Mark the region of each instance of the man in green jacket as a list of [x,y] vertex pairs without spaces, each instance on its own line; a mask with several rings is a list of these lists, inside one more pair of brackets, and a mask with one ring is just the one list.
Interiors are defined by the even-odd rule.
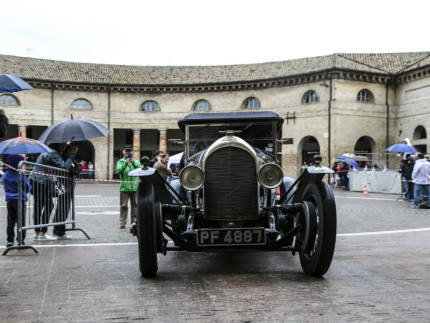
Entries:
[[120,228],[125,230],[127,221],[128,211],[128,201],[130,198],[131,214],[131,223],[137,222],[137,195],[138,181],[137,177],[132,177],[128,176],[128,173],[133,170],[142,167],[140,162],[134,159],[132,153],[132,145],[126,145],[122,151],[123,157],[117,162],[116,171],[119,176],[121,182],[120,187]]

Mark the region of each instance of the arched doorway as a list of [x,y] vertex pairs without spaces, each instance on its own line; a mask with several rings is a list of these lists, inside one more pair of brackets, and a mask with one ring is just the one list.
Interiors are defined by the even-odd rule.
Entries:
[[299,157],[300,155],[300,149],[301,151],[301,158],[300,165],[302,165],[306,162],[307,166],[313,164],[313,159],[314,155],[319,154],[320,154],[320,146],[317,139],[312,136],[308,136],[303,138],[299,144]]
[[376,143],[371,137],[367,136],[361,136],[357,141],[354,148],[354,153],[356,156],[355,160],[358,162],[360,167],[364,167],[366,164],[371,165],[377,164],[381,162],[376,150]]
[[93,144],[89,141],[80,141],[78,142],[74,142],[74,144],[77,144],[79,148],[75,158],[78,162],[85,161],[86,163],[91,162],[94,166],[95,160],[95,150]]
[[420,125],[421,126],[417,126],[413,134],[413,141],[412,143],[417,150],[422,153],[426,154],[427,152],[427,133],[424,127]]

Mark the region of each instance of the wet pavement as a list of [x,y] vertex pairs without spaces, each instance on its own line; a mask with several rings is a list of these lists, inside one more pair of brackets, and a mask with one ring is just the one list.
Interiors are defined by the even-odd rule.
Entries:
[[[136,239],[127,230],[119,229],[119,194],[117,184],[87,184],[77,184],[76,211],[76,225],[92,236],[89,241],[81,231],[68,231],[74,239],[65,241],[33,241],[29,231],[27,241],[39,249],[40,255],[30,250],[12,250],[5,256],[0,257],[0,322],[243,322],[428,322],[430,314],[430,210],[412,209],[411,203],[397,201],[398,195],[370,193],[368,197],[358,192],[350,192],[334,189],[338,213],[338,235],[334,260],[328,273],[321,279],[306,276],[302,273],[298,257],[286,252],[256,252],[212,253],[168,252],[166,256],[159,255],[159,271],[156,279],[143,279],[139,272]],[[6,215],[4,195],[0,192],[0,254],[4,251]]]

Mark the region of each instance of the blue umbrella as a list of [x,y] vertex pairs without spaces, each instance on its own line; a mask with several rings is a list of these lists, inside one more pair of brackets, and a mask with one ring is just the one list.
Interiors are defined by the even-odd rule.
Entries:
[[396,144],[387,148],[386,151],[389,151],[401,153],[416,153],[417,151],[413,146],[405,144]]
[[26,90],[33,89],[29,84],[17,76],[13,75],[5,74],[0,74],[0,93],[5,93],[16,92]]
[[346,157],[345,159],[344,157],[344,161],[352,166],[356,168],[359,168],[359,166],[357,162],[350,158]]
[[49,147],[42,143],[36,140],[28,138],[22,137],[18,137],[10,139],[0,142],[0,154],[31,154],[49,152],[53,151]]

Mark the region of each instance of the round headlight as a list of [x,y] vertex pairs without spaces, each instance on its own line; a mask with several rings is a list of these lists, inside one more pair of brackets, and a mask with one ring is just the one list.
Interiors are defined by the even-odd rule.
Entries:
[[261,184],[265,187],[270,189],[275,188],[280,185],[283,179],[283,171],[278,165],[270,163],[266,164],[260,168],[258,175],[258,179]]
[[205,177],[203,172],[201,168],[197,166],[191,165],[186,167],[180,172],[180,174],[179,179],[182,186],[189,190],[194,190],[198,189],[203,185]]

